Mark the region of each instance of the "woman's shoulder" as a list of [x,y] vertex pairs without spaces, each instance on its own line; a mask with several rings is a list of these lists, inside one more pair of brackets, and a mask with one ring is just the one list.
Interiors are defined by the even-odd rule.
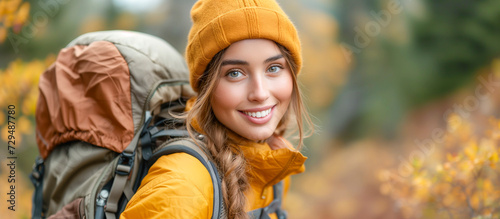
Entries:
[[176,153],[160,157],[151,167],[145,178],[143,179],[141,187],[143,186],[147,187],[154,186],[159,182],[162,182],[168,180],[177,180],[184,181],[196,187],[206,193],[206,188],[198,188],[201,187],[205,187],[208,185],[211,190],[212,184],[210,174],[203,164],[196,158],[186,153]]
[[210,206],[213,206],[213,188],[211,178],[208,171],[198,159],[186,153],[176,153],[160,157],[151,167],[148,173],[142,182],[140,187],[128,204],[122,216],[126,217],[135,218],[151,217],[150,213],[156,216],[161,216],[189,218],[207,218],[206,215],[211,215],[213,210]]

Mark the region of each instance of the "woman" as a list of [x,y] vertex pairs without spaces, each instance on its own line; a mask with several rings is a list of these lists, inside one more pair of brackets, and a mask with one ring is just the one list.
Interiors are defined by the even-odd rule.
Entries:
[[[189,35],[186,53],[190,74],[191,85],[199,95],[189,101],[186,108],[188,129],[192,136],[204,135],[203,144],[208,150],[222,177],[222,193],[228,218],[248,218],[247,212],[269,205],[273,199],[273,185],[281,181],[285,181],[285,192],[288,188],[290,175],[303,172],[306,158],[286,140],[282,137],[292,124],[298,130],[298,142],[297,149],[301,147],[304,136],[304,123],[312,125],[303,105],[296,77],[302,65],[298,35],[290,20],[274,0],[200,0],[193,7],[191,13],[193,24]],[[210,177],[206,169],[194,157],[181,153],[161,157],[151,168],[138,191],[130,201],[121,217],[128,218],[210,218],[212,214],[213,190]],[[273,212],[269,217],[278,218]]]

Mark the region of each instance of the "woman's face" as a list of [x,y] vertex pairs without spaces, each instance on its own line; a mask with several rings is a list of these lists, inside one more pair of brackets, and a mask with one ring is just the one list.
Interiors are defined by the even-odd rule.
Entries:
[[231,44],[222,56],[222,65],[219,74],[219,80],[211,100],[212,108],[216,117],[221,123],[234,132],[245,138],[256,141],[266,139],[272,135],[288,108],[291,98],[293,87],[292,77],[290,69],[276,44],[273,41],[264,39],[247,39]]

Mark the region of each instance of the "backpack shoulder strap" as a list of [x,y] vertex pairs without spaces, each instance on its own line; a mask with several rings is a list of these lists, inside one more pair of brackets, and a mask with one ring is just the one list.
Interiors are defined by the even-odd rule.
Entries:
[[224,218],[224,207],[221,190],[221,180],[218,172],[213,162],[210,161],[204,151],[190,139],[185,139],[174,141],[168,143],[164,146],[160,146],[160,149],[154,152],[152,156],[149,160],[147,166],[147,170],[162,156],[177,153],[186,153],[198,159],[205,167],[208,171],[212,180],[214,194],[213,195],[214,199],[213,204],[213,212],[212,219],[219,219]]
[[[145,127],[143,124],[130,143],[119,156],[117,164],[114,175],[114,178],[106,205],[105,212],[107,219],[116,219],[116,213],[119,209],[119,201],[121,196],[125,189],[125,186],[128,180],[129,174],[134,164],[135,154],[137,145],[140,138],[140,135]],[[150,118],[151,117],[149,112],[146,112],[146,125],[149,124]]]
[[256,209],[249,212],[248,213],[250,219],[270,219],[269,214],[274,213],[276,213],[278,219],[286,219],[287,217],[287,213],[281,207],[282,203],[283,189],[283,181],[280,181],[280,182],[274,185],[273,188],[273,194],[274,198],[272,202],[267,206],[262,208]]

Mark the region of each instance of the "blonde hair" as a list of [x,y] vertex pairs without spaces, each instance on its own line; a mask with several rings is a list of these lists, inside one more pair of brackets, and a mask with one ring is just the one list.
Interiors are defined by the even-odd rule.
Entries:
[[[186,119],[187,129],[191,136],[195,136],[195,129],[192,124],[195,120],[205,136],[204,141],[205,145],[218,168],[222,177],[222,192],[228,218],[243,219],[248,218],[245,209],[246,200],[244,192],[248,189],[249,185],[246,173],[246,161],[237,144],[234,140],[228,137],[228,133],[233,132],[219,122],[212,111],[211,102],[212,95],[218,83],[220,69],[221,67],[222,57],[227,48],[217,53],[208,65],[205,71],[199,80],[199,94],[192,108],[188,113]],[[276,43],[290,68],[293,80],[293,86],[292,99],[285,115],[279,123],[275,132],[278,135],[283,136],[287,130],[288,125],[294,115],[296,121],[299,134],[299,143],[297,149],[302,147],[304,136],[304,121],[313,129],[311,120],[303,103],[297,80],[297,66],[294,62],[290,52],[284,47]]]

